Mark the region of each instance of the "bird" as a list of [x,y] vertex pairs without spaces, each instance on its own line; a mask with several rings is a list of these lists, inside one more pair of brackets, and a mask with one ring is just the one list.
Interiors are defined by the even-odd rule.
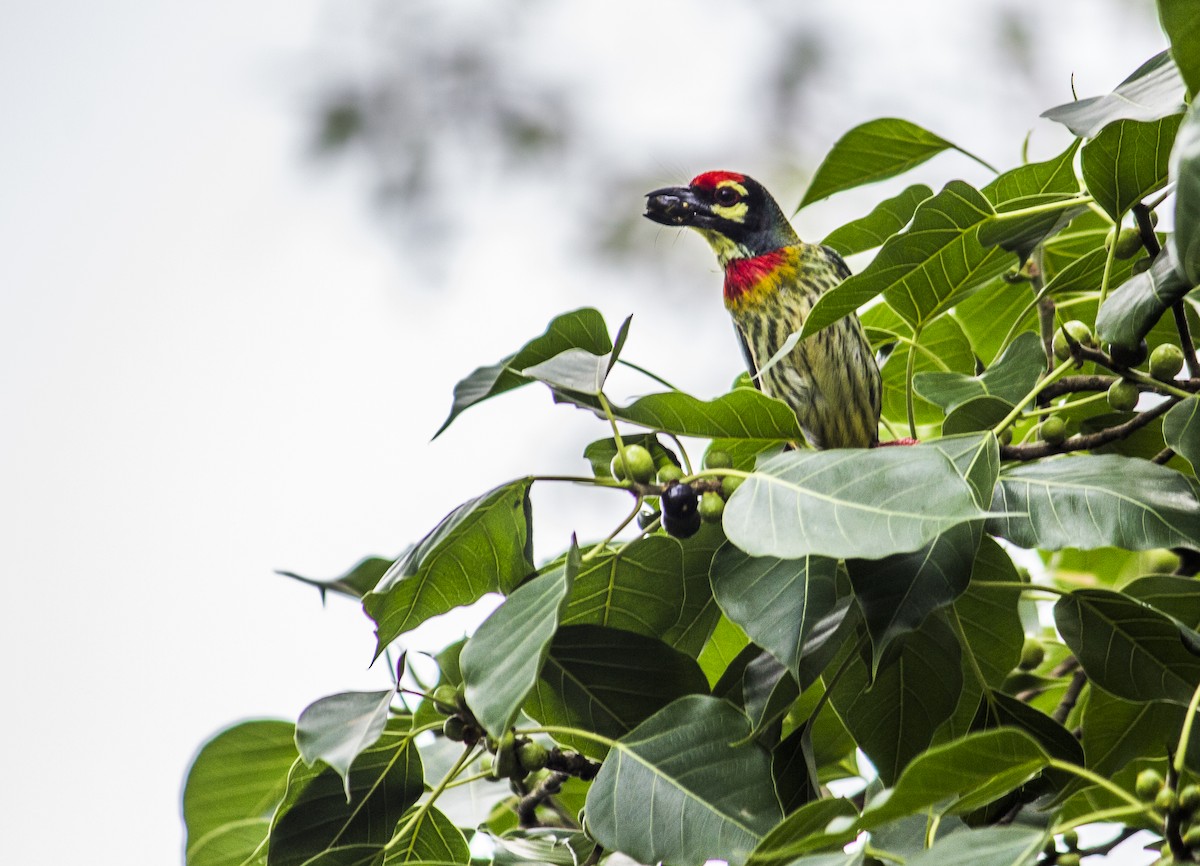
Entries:
[[793,333],[799,331],[816,300],[851,274],[840,255],[831,248],[802,241],[769,191],[747,175],[729,171],[708,171],[695,176],[687,186],[663,188],[648,193],[644,217],[662,225],[695,229],[710,244],[724,272],[724,303],[733,320],[746,364],[757,388],[791,406],[808,443],[816,449],[876,447],[881,405],[881,372],[857,315],[853,313],[800,341],[775,364],[767,366]]

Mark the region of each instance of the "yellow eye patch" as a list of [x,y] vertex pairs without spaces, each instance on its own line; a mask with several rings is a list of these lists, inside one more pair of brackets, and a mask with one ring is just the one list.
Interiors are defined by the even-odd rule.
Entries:
[[[739,223],[744,222],[748,209],[748,203],[744,200],[748,193],[747,189],[737,181],[726,180],[719,183],[714,194],[715,201],[711,208],[714,214],[729,221]],[[723,199],[730,203],[725,204],[721,203]]]

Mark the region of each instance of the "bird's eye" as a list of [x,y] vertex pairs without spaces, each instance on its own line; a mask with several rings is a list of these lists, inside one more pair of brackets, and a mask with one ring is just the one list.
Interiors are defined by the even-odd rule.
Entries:
[[718,187],[714,194],[715,200],[719,205],[728,207],[734,205],[741,199],[741,195],[737,190],[730,186]]

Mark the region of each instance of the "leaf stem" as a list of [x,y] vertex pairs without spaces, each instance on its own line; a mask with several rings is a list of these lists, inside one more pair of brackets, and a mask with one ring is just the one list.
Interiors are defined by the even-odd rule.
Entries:
[[996,703],[990,686],[971,647],[964,630],[957,609],[951,604],[948,618],[963,651],[966,655],[971,669],[982,690],[983,697],[991,707]]
[[[906,361],[905,387],[906,403],[906,411],[910,438],[917,438],[914,403],[913,382],[915,366],[915,352],[910,348]],[[920,339],[921,327],[914,329],[913,338],[914,344]]]
[[1175,753],[1173,763],[1176,774],[1183,774],[1185,758],[1191,735],[1195,715],[1200,705],[1200,686],[1197,686],[1189,703],[1184,722],[1182,726],[1179,741]]
[[581,557],[581,562],[588,562],[604,551],[617,535],[636,518],[643,504],[643,499],[642,495],[637,495],[632,510],[617,526],[611,533]]
[[1104,777],[1074,763],[1051,757],[1048,762],[1048,766],[1077,776],[1102,788],[1114,796],[1128,803],[1130,807],[1147,814],[1152,814],[1151,804],[1140,801],[1131,794]]
[[952,145],[953,149],[959,152],[996,174],[1000,174],[999,170],[980,157],[956,145]]
[[531,477],[533,481],[563,482],[584,484],[615,489],[628,489],[625,484],[614,479],[600,478],[593,476],[547,475],[536,475]]
[[1126,817],[1139,814],[1145,814],[1147,810],[1144,804],[1139,803],[1136,807],[1130,806],[1113,807],[1082,815],[1055,826],[1050,831],[1051,835],[1059,835],[1074,828],[1094,823],[1106,822],[1116,818]]
[[[1114,238],[1108,249],[1103,272],[1099,297],[1099,305],[1103,306],[1109,291],[1109,285],[1111,277],[1113,264],[1115,259],[1116,239]],[[1119,230],[1119,223],[1115,223],[1113,228],[1113,232]]]
[[680,391],[680,389],[656,374],[641,366],[618,357],[617,363],[628,367],[640,373],[657,382],[672,391]]
[[579,737],[600,743],[611,749],[618,745],[616,741],[598,734],[578,728],[563,726],[544,725],[536,727],[522,729],[515,731],[519,735],[526,735],[540,733],[544,733],[552,735],[559,734],[559,735]]
[[598,394],[598,398],[602,408],[610,424],[620,460],[626,478],[632,477],[623,441],[620,435],[614,414],[608,401],[602,390]]
[[1040,381],[1034,387],[992,431],[997,436],[1020,416],[1028,405],[1034,401],[1041,390],[1066,373],[1076,362],[1071,358],[1063,362]]
[[1089,205],[1095,200],[1089,195],[1081,195],[1073,198],[1054,201],[1013,210],[996,213],[994,218],[1001,221],[1015,219],[1068,209],[1077,206]]
[[429,797],[419,806],[417,810],[399,829],[385,847],[386,851],[400,840],[422,821],[434,803],[461,771],[479,755],[476,751],[476,746],[466,746],[457,760],[430,793]]

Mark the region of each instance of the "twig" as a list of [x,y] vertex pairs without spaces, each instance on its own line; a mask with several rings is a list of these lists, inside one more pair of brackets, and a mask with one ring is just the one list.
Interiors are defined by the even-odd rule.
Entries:
[[1098,375],[1067,376],[1049,385],[1038,394],[1038,404],[1046,404],[1051,400],[1070,393],[1083,392],[1095,392],[1106,391],[1118,378],[1114,376]]
[[546,768],[554,772],[578,777],[583,781],[590,781],[595,778],[601,768],[601,764],[574,752],[566,752],[559,749],[551,749],[547,758]]
[[1167,412],[1171,408],[1178,403],[1178,399],[1166,399],[1158,405],[1136,415],[1128,421],[1121,424],[1088,434],[1077,434],[1055,445],[1044,441],[1022,445],[1008,445],[1000,447],[1000,456],[1002,460],[1031,460],[1051,455],[1082,450],[1090,450],[1127,437]]
[[553,809],[558,816],[566,822],[568,826],[577,826],[573,818],[552,799],[561,792],[562,786],[569,777],[566,773],[555,772],[544,779],[533,791],[526,794],[519,801],[516,810],[520,826],[524,828],[540,826],[537,815],[537,809],[544,805]]
[[1076,705],[1083,687],[1086,683],[1088,678],[1084,670],[1081,668],[1076,671],[1061,700],[1051,715],[1053,719],[1063,725],[1070,713]]

